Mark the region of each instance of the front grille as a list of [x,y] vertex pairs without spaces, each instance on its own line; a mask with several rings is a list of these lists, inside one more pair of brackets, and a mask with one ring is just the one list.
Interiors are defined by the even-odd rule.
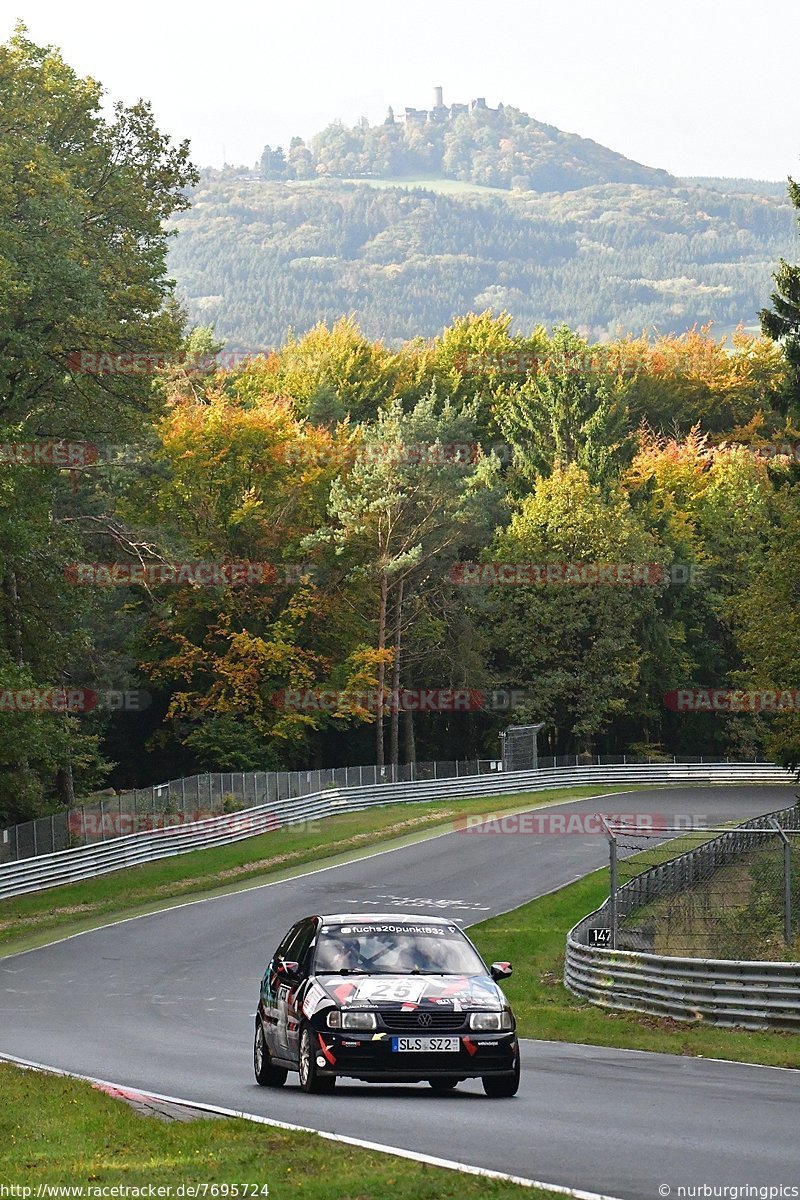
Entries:
[[433,1010],[425,1009],[403,1012],[395,1010],[379,1012],[380,1018],[386,1028],[393,1031],[411,1032],[422,1034],[429,1032],[446,1030],[455,1032],[463,1029],[466,1022],[465,1014],[448,1010]]

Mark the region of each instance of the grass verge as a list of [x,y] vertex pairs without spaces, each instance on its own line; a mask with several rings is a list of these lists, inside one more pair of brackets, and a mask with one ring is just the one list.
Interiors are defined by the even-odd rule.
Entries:
[[[174,1198],[182,1184],[240,1185],[266,1186],[271,1200],[300,1195],[308,1200],[354,1200],[390,1196],[399,1200],[438,1200],[449,1197],[467,1198],[532,1196],[544,1200],[555,1193],[520,1188],[517,1184],[468,1175],[345,1145],[338,1145],[309,1134],[275,1129],[237,1119],[206,1119],[173,1124],[138,1115],[128,1106],[85,1083],[23,1070],[0,1063],[0,1183],[35,1190],[42,1184],[90,1188],[107,1186],[170,1187]],[[257,1200],[268,1193],[258,1191]]]
[[305,866],[320,868],[355,858],[373,846],[383,849],[404,845],[452,829],[456,819],[478,813],[522,811],[528,808],[628,790],[622,787],[582,787],[508,796],[442,800],[411,805],[403,803],[288,826],[226,846],[201,850],[37,893],[0,901],[0,957],[47,943],[56,936],[68,936],[114,920],[162,909],[180,901],[218,895],[294,875]]
[[488,962],[509,959],[514,965],[514,976],[503,986],[516,1014],[521,1035],[534,1038],[800,1068],[800,1034],[788,1032],[732,1030],[684,1023],[649,1015],[619,1012],[600,1008],[571,994],[562,983],[566,934],[571,927],[601,904],[608,894],[608,872],[604,869],[513,911],[471,927],[469,933]]

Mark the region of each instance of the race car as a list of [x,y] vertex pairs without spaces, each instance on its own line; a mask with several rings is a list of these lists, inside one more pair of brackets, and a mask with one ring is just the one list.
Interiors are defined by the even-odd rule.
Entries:
[[384,914],[310,915],[294,924],[278,947],[263,976],[255,1022],[254,1064],[256,1080],[263,1087],[283,1086],[289,1071],[298,1071],[301,1088],[308,1093],[332,1092],[339,1076],[370,1082],[428,1082],[435,1092],[446,1093],[468,1078],[480,1078],[489,1097],[514,1097],[521,1077],[514,1015],[497,981],[511,977],[511,964],[497,961],[488,968],[465,933],[448,918]]

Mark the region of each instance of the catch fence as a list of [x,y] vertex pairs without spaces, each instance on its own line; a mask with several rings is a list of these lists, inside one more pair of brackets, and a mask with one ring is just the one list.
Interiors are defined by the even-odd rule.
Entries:
[[645,831],[609,826],[610,884],[608,901],[572,928],[567,939],[564,976],[566,985],[577,994],[602,1006],[648,1012],[683,1020],[706,1020],[715,1024],[762,1028],[800,1029],[800,803],[723,831],[710,829]]
[[[0,830],[0,865],[109,840],[114,837],[169,828],[221,814],[235,812],[267,804],[275,804],[328,790],[463,778],[502,772],[502,760],[470,760],[425,762],[378,767],[371,765],[275,772],[221,772],[195,775],[140,789],[92,798],[82,805]],[[586,754],[539,758],[538,770],[587,766],[666,765],[704,765],[721,760],[698,756],[667,760],[636,756],[593,756]],[[758,760],[752,765],[768,765]]]

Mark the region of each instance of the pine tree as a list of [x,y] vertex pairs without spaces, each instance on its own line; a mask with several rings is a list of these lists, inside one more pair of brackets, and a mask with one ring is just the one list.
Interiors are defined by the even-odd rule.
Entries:
[[[772,309],[762,309],[759,315],[763,332],[772,339],[783,344],[789,371],[787,386],[789,401],[796,413],[800,406],[800,265],[791,265],[782,258],[773,277],[777,288],[771,295]],[[800,185],[789,178],[789,196],[794,206],[800,213]]]

